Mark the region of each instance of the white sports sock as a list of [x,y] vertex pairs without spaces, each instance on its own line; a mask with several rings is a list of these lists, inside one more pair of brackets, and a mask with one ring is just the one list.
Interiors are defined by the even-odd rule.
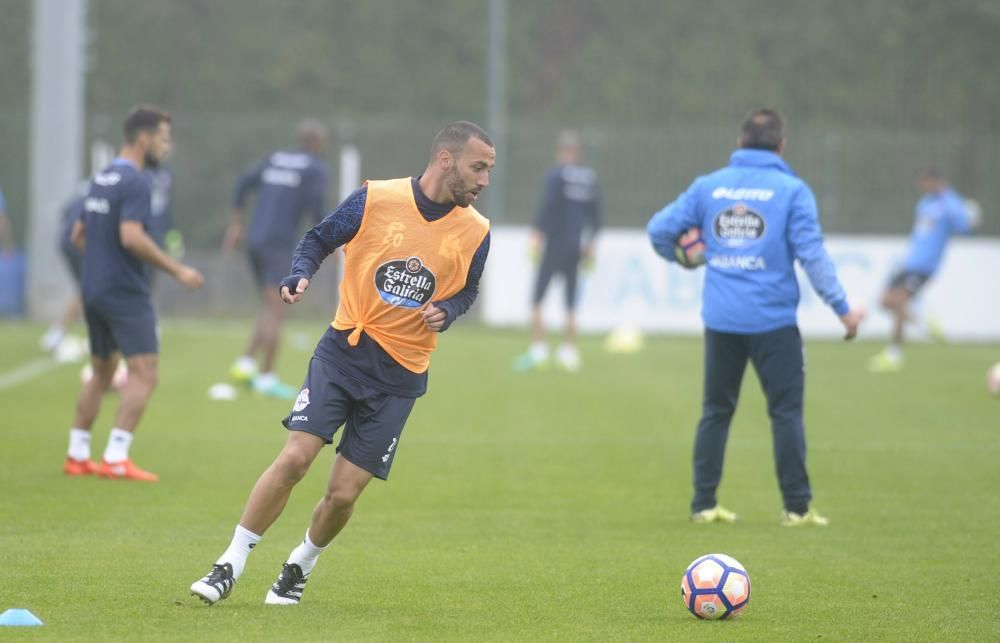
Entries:
[[529,353],[534,360],[539,362],[547,360],[549,355],[549,347],[545,342],[541,341],[537,342],[533,342],[529,350]]
[[241,370],[249,372],[256,372],[257,368],[256,362],[253,357],[245,355],[238,357],[235,363],[235,367]]
[[308,575],[315,566],[319,556],[327,547],[317,547],[310,539],[308,529],[303,540],[290,554],[287,562],[290,564],[298,564],[301,568],[304,575]]
[[91,444],[91,436],[90,432],[80,428],[71,428],[69,432],[69,445],[67,454],[70,458],[80,461],[90,459],[91,455],[90,442]]
[[885,350],[885,354],[887,358],[893,361],[899,361],[902,357],[902,351],[901,347],[895,344],[889,344]]
[[232,566],[234,579],[238,579],[243,572],[249,554],[252,550],[260,541],[262,537],[244,528],[238,524],[235,529],[233,538],[229,546],[215,564],[223,564],[228,563]]
[[51,325],[40,340],[40,345],[44,350],[49,351],[55,350],[65,335],[65,331],[60,324],[56,323]]
[[259,391],[264,391],[274,386],[278,383],[277,375],[273,372],[259,373],[254,380],[254,387]]
[[123,462],[129,458],[128,451],[133,439],[132,433],[116,427],[111,430],[103,458],[107,463],[116,463]]

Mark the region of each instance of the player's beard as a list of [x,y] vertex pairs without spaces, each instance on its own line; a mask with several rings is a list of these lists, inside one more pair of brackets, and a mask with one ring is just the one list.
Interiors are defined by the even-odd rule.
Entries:
[[161,159],[156,156],[151,149],[145,153],[144,158],[144,166],[151,169],[156,168],[160,165]]
[[468,207],[472,202],[470,196],[472,191],[467,185],[456,168],[455,168],[446,175],[446,184],[452,194],[455,204],[461,207]]

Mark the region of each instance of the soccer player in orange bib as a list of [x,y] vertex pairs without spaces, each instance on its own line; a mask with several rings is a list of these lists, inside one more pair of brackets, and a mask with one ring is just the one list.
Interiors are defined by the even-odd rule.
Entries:
[[342,246],[345,260],[340,303],[334,320],[316,346],[303,386],[283,423],[289,432],[284,448],[255,484],[228,548],[204,577],[191,585],[191,593],[211,605],[228,596],[244,569],[248,555],[282,511],[295,484],[302,479],[320,451],[344,424],[328,485],[316,508],[302,542],[292,551],[265,599],[265,604],[296,605],[320,554],[347,524],[357,499],[374,476],[386,480],[399,445],[402,429],[417,397],[426,391],[429,360],[440,333],[473,304],[489,249],[489,222],[471,206],[488,183],[496,155],[490,136],[474,123],[459,121],[446,126],[434,139],[428,168],[419,177],[367,182],[301,238],[294,255],[291,275],[281,282],[280,297],[289,304],[298,303],[324,258]]

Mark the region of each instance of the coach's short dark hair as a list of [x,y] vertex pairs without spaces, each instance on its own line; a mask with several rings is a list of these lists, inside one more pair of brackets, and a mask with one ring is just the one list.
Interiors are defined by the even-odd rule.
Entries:
[[471,138],[476,138],[493,148],[494,145],[488,133],[481,127],[471,122],[465,121],[457,121],[449,124],[436,135],[433,141],[431,151],[432,157],[442,150],[447,150],[453,154],[459,154]]
[[937,181],[944,180],[944,176],[938,167],[929,166],[922,169],[919,174],[919,178]]
[[777,151],[784,139],[784,123],[782,117],[778,112],[768,109],[760,109],[750,113],[742,124],[740,139],[740,147],[745,148],[773,151]]
[[171,117],[166,111],[151,105],[141,105],[132,109],[128,114],[123,125],[123,132],[126,143],[131,143],[135,141],[139,133],[145,131],[155,131],[162,122],[171,123]]

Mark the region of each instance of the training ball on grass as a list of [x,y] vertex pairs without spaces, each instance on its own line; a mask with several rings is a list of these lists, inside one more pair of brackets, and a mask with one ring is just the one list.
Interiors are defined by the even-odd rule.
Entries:
[[689,269],[698,267],[705,263],[705,243],[700,227],[692,227],[683,233],[676,239],[674,249],[675,258],[680,265]]
[[990,393],[994,395],[1000,396],[1000,362],[998,362],[989,369],[986,376],[987,384],[987,388]]
[[209,387],[207,393],[210,400],[221,401],[232,401],[237,399],[238,393],[235,387],[227,383],[217,383]]
[[710,554],[699,557],[689,565],[682,578],[681,595],[686,608],[696,617],[709,620],[728,619],[739,615],[747,606],[750,599],[751,585],[749,576],[743,565],[733,558],[724,554]]
[[626,354],[637,353],[642,349],[644,342],[642,331],[638,328],[630,325],[621,325],[612,330],[607,337],[604,343],[605,350],[611,353]]

